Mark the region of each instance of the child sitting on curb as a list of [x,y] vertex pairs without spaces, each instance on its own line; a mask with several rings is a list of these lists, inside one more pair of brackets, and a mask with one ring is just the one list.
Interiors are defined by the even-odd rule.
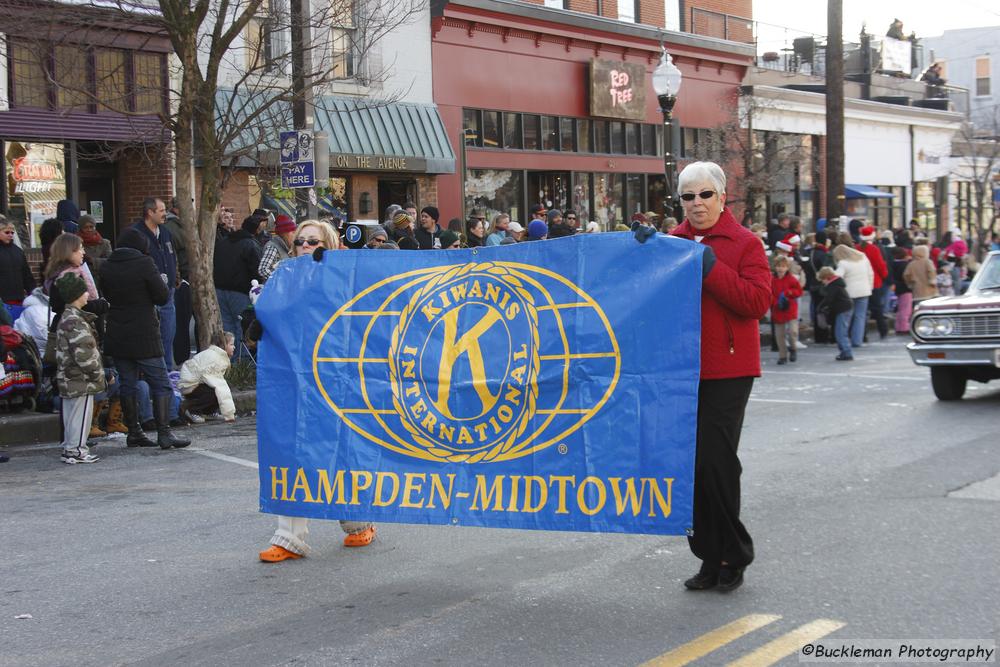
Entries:
[[183,397],[179,413],[196,423],[204,420],[197,415],[220,413],[226,422],[235,422],[236,412],[231,392],[224,375],[230,367],[230,359],[235,350],[234,334],[225,331],[221,336],[217,337],[207,349],[200,352],[183,364],[180,373],[179,387]]

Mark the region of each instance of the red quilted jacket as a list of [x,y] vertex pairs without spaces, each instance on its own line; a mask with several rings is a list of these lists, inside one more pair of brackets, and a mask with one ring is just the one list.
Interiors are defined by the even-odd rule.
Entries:
[[705,236],[701,241],[713,249],[717,262],[702,285],[701,379],[722,379],[761,375],[759,322],[771,304],[771,272],[761,241],[736,221],[729,209],[725,207],[716,225],[703,232],[694,230],[687,219],[672,231],[672,235],[694,240],[695,233]]
[[874,276],[874,288],[880,288],[888,275],[888,270],[880,249],[875,245],[871,243],[864,243],[856,246],[857,249],[865,254],[873,268]]
[[[780,278],[774,273],[772,277],[771,320],[776,323],[780,323],[792,321],[798,319],[798,303],[797,299],[804,292],[796,277],[787,271],[784,276]],[[779,300],[782,292],[788,301],[788,308],[783,311],[778,308]]]

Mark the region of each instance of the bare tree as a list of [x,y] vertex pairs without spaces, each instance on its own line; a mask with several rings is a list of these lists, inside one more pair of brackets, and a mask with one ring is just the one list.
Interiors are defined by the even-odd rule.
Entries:
[[[279,131],[292,128],[292,104],[308,102],[321,107],[324,94],[334,86],[362,95],[369,106],[391,103],[406,91],[386,90],[382,84],[395,63],[382,57],[381,41],[396,29],[422,15],[427,0],[70,0],[56,1],[0,0],[0,18],[5,32],[19,36],[16,57],[27,60],[55,91],[57,109],[75,109],[92,105],[130,118],[136,130],[137,144],[148,149],[150,161],[162,159],[165,138],[173,150],[177,197],[187,243],[195,315],[199,324],[199,346],[205,347],[222,326],[213,281],[213,259],[216,236],[216,217],[227,175],[236,167],[261,170],[274,177]],[[134,33],[168,38],[173,51],[169,66],[169,102],[157,91],[115,89],[124,74],[124,64],[95,68],[94,78],[61,76],[60,58],[74,58],[75,49],[114,43],[123,26],[129,26],[133,40],[131,47],[141,51],[143,44],[134,42]],[[292,74],[293,41],[300,46],[301,68]],[[145,93],[144,104],[135,103]]]
[[971,187],[969,206],[971,214],[969,232],[973,234],[974,248],[977,258],[981,260],[990,247],[990,235],[997,230],[998,215],[993,202],[993,190],[1000,187],[1000,105],[985,109],[973,122],[965,123],[952,147],[953,179],[959,182],[969,182]]

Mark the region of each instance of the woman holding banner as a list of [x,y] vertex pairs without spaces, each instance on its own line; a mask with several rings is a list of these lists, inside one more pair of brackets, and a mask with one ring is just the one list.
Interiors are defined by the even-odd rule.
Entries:
[[693,535],[688,539],[691,550],[702,562],[699,573],[684,582],[687,589],[732,591],[742,585],[744,569],[753,561],[753,541],[739,517],[741,464],[737,452],[745,410],[754,378],[761,375],[759,320],[769,309],[771,298],[769,263],[759,239],[740,225],[726,206],[726,177],[719,165],[709,162],[694,162],[680,172],[678,189],[686,218],[671,234],[706,245],[702,298],[701,369],[699,388],[693,519]]
[[[304,539],[308,533],[308,519],[299,517],[278,516],[278,528],[271,539],[271,546],[258,554],[262,562],[276,562],[302,558],[310,550]],[[307,220],[299,224],[294,237],[293,245],[295,257],[311,255],[318,261],[322,258],[322,253],[326,250],[343,250],[338,232],[329,224],[323,221]],[[344,546],[351,547],[367,546],[374,539],[375,527],[373,523],[341,520],[340,525],[345,534]],[[258,320],[254,322],[247,335],[254,340],[259,340],[262,333]]]

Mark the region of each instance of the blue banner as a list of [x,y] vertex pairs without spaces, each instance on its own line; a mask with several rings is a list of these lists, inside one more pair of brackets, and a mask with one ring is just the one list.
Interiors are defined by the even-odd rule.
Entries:
[[320,263],[304,257],[280,263],[255,307],[266,332],[259,347],[257,391],[261,511],[299,517],[582,531],[684,534],[691,526],[700,347],[701,245],[660,234],[641,245],[626,233],[586,235],[506,246],[444,251],[327,251]]

